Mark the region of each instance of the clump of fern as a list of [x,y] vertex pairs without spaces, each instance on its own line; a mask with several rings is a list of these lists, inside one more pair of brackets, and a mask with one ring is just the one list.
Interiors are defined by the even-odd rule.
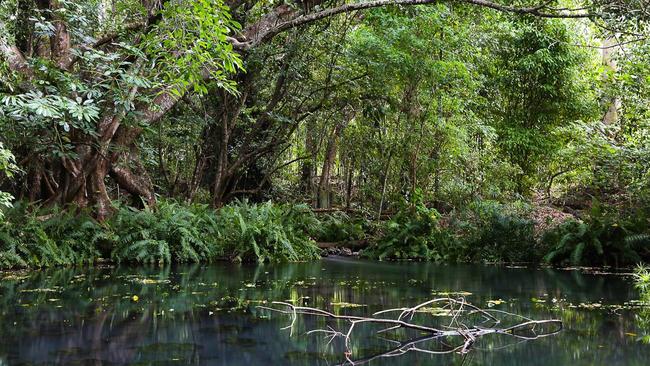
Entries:
[[398,211],[381,229],[381,234],[374,245],[363,251],[363,255],[372,258],[382,260],[402,260],[407,259],[441,261],[447,259],[449,244],[453,240],[450,234],[439,226],[439,214],[435,209],[427,207],[419,194],[415,194],[411,202],[401,201]]
[[458,253],[463,261],[481,262],[533,262],[537,260],[536,246],[533,233],[534,229],[533,221],[526,216],[526,210],[515,205],[507,205],[493,201],[477,201],[469,205],[453,223],[461,242],[458,247],[465,253]]
[[540,242],[549,249],[543,260],[548,263],[559,265],[628,265],[637,263],[647,258],[650,253],[650,236],[647,232],[647,220],[643,217],[625,218],[606,212],[599,202],[594,202],[588,217],[584,221],[576,220],[570,220],[543,234]]
[[55,207],[47,209],[36,207],[29,208],[24,204],[18,203],[15,207],[7,211],[5,220],[0,223],[0,267],[4,268],[25,267],[40,267],[62,265],[75,265],[94,262],[101,255],[96,245],[96,233],[101,230],[100,226],[85,212],[73,209],[65,210]]
[[205,206],[199,205],[188,206],[165,200],[161,200],[155,210],[137,210],[127,207],[121,207],[106,224],[107,230],[103,237],[107,247],[111,248],[110,257],[117,262],[159,263],[180,262],[205,262],[210,261],[222,254],[222,249],[218,242],[216,235],[216,214]]
[[[650,304],[650,268],[642,265],[638,265],[634,273],[635,287],[640,291],[640,301],[646,305]],[[646,344],[650,344],[650,309],[645,305],[635,316],[641,333],[639,339]]]
[[308,235],[319,223],[309,207],[305,205],[274,204],[270,202],[258,204],[251,204],[246,201],[240,201],[221,208],[218,213],[218,237],[230,259],[238,261],[298,261],[319,258],[320,252],[315,243]]
[[369,230],[370,222],[362,216],[354,217],[342,211],[338,211],[319,217],[320,223],[313,234],[319,242],[340,242],[360,240],[364,238]]
[[72,208],[62,210],[57,208],[45,209],[18,204],[7,212],[7,218],[0,223],[0,268],[35,267],[92,263],[100,258],[109,258],[118,263],[206,262],[226,258],[245,261],[295,261],[319,258],[320,253],[309,233],[315,232],[320,224],[307,205],[250,204],[246,202],[238,202],[216,211],[204,205],[185,205],[162,199],[154,209],[137,210],[126,206],[119,206],[114,214],[105,222],[98,223],[85,211]]
[[640,291],[641,296],[644,301],[650,302],[650,268],[642,265],[637,265],[634,274],[635,283],[635,287]]

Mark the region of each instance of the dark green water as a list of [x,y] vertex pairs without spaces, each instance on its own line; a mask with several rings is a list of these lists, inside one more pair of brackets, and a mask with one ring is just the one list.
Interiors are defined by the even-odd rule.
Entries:
[[[636,340],[641,336],[639,309],[629,309],[628,302],[638,298],[628,276],[542,269],[529,269],[471,265],[444,266],[421,263],[398,264],[327,259],[319,262],[277,265],[251,266],[222,264],[167,267],[115,267],[80,269],[63,269],[26,273],[0,273],[0,365],[262,365],[333,365],[343,361],[341,343],[335,341],[329,348],[321,335],[304,335],[305,330],[324,326],[323,321],[311,318],[300,318],[292,336],[281,328],[291,322],[288,317],[257,309],[260,301],[293,300],[343,313],[367,314],[381,309],[412,305],[437,296],[437,292],[467,292],[467,301],[486,308],[490,300],[498,300],[494,307],[538,319],[561,318],[566,328],[555,336],[519,343],[506,336],[486,336],[478,341],[474,350],[464,357],[458,354],[434,355],[410,352],[400,356],[373,361],[369,365],[650,365],[650,346]],[[390,344],[360,330],[353,342],[353,357],[362,358],[389,348]],[[363,307],[350,307],[346,304],[367,304]]]

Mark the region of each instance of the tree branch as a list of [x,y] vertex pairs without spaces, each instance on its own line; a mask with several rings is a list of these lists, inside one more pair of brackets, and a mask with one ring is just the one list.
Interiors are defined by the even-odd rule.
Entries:
[[[308,14],[304,14],[296,10],[293,18],[282,22],[281,18],[286,18],[289,13],[286,9],[278,7],[277,16],[267,17],[248,27],[242,32],[247,40],[238,42],[232,46],[243,51],[269,41],[277,35],[287,30],[339,14],[355,11],[392,5],[423,5],[439,3],[439,0],[377,0],[356,3],[351,3]],[[483,7],[503,12],[549,18],[587,18],[594,15],[588,12],[558,11],[546,13],[542,10],[547,8],[548,2],[532,7],[516,7],[497,3],[487,0],[455,0],[455,1]]]

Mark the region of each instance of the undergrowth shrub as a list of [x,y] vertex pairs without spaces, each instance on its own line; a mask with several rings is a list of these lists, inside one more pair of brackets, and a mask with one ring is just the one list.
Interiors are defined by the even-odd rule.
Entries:
[[372,230],[370,221],[366,219],[362,216],[358,217],[353,217],[346,213],[341,211],[330,213],[318,218],[320,223],[312,235],[317,241],[324,242],[340,242],[360,240],[364,239],[367,233]]
[[208,262],[218,259],[230,259],[240,261],[295,261],[319,258],[320,252],[309,235],[320,227],[320,223],[307,205],[250,204],[246,202],[237,202],[216,211],[205,205],[185,205],[162,199],[154,209],[137,210],[121,205],[108,220],[100,224],[86,212],[74,209],[62,210],[58,208],[45,209],[21,204],[7,211],[5,220],[0,223],[0,268],[35,267],[62,265],[76,265],[95,262],[100,258],[109,258],[118,263]]
[[640,291],[640,301],[645,305],[641,309],[635,316],[640,332],[638,339],[644,343],[650,344],[650,308],[646,305],[650,305],[650,268],[640,265],[638,265],[634,273],[635,287]]
[[629,217],[621,217],[615,214],[607,212],[600,203],[594,202],[588,216],[584,221],[576,220],[570,220],[545,233],[541,239],[541,244],[547,248],[547,253],[544,257],[545,262],[556,265],[612,265],[616,266],[634,264],[650,257],[650,236],[648,232],[648,219],[641,211]]
[[420,198],[416,197],[414,203],[403,202],[397,213],[384,225],[381,236],[377,240],[375,244],[363,251],[364,256],[381,260],[390,259],[394,260],[409,259],[440,261],[446,261],[448,249],[453,240],[451,235],[439,226],[439,214],[435,209],[426,207]]
[[645,302],[650,302],[650,268],[640,265],[638,265],[635,270],[634,275],[635,282],[635,286],[640,292],[641,296],[641,300]]
[[231,259],[239,261],[296,261],[320,258],[320,251],[308,234],[315,231],[320,223],[311,210],[307,205],[274,204],[269,201],[262,204],[251,204],[246,201],[242,201],[223,207],[218,214],[218,237]]
[[39,267],[61,265],[73,265],[94,262],[101,254],[96,246],[98,235],[101,230],[100,226],[85,213],[75,214],[71,211],[63,211],[58,208],[28,210],[26,204],[18,203],[12,209],[7,210],[5,220],[0,223],[0,268],[27,267]]
[[126,207],[121,207],[118,211],[106,224],[107,228],[102,237],[105,242],[104,247],[110,248],[110,257],[117,262],[161,263],[178,262],[206,262],[223,255],[223,248],[218,238],[216,213],[205,205],[183,205],[168,201],[161,201],[155,210],[136,210]]
[[75,209],[43,208],[17,203],[14,208],[6,210],[6,219],[0,222],[0,268],[76,265],[95,262],[100,258],[109,258],[118,263],[208,262],[223,258],[238,261],[298,261],[318,258],[320,253],[314,240],[336,242],[365,239],[376,232],[372,245],[363,251],[363,256],[383,260],[399,260],[410,259],[443,262],[533,262],[541,260],[554,265],[627,265],[650,259],[650,221],[644,212],[627,213],[626,217],[615,211],[608,211],[595,201],[585,220],[569,220],[543,233],[538,241],[533,236],[533,221],[528,219],[527,208],[520,204],[503,204],[489,201],[475,202],[462,210],[442,219],[435,209],[426,206],[417,194],[412,202],[402,202],[396,214],[388,221],[379,223],[371,222],[362,216],[351,217],[345,213],[334,213],[318,218],[307,205],[235,202],[216,211],[205,205],[186,205],[162,199],[154,209],[137,210],[122,206],[105,222],[99,224],[84,210]]
[[463,249],[459,254],[465,258],[458,258],[465,261],[504,262],[533,262],[538,258],[534,235],[534,222],[526,217],[526,208],[519,205],[507,205],[492,201],[482,201],[473,203],[456,218],[452,224],[463,242],[458,246]]

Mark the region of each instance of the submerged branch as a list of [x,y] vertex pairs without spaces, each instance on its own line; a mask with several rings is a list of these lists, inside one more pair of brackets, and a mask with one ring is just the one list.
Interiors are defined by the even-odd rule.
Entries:
[[[299,315],[319,317],[347,322],[349,326],[346,331],[336,329],[329,326],[325,329],[308,330],[307,334],[324,334],[328,345],[336,338],[342,339],[345,345],[344,355],[346,360],[343,364],[360,365],[379,358],[399,356],[411,351],[429,354],[448,354],[452,353],[465,354],[472,350],[474,345],[481,337],[492,334],[506,335],[521,341],[527,341],[557,334],[562,330],[563,325],[561,320],[554,319],[544,320],[535,320],[519,315],[500,310],[482,309],[469,303],[463,298],[435,298],[408,308],[396,308],[379,311],[369,316],[339,315],[322,309],[300,306],[285,302],[272,302],[276,307],[261,306],[258,308],[291,316],[291,324],[281,329],[290,329],[292,334]],[[351,343],[353,332],[356,326],[362,324],[372,324],[386,326],[375,333],[377,334],[404,329],[416,331],[419,335],[403,340],[380,339],[396,345],[388,350],[367,357],[352,359],[352,350]],[[427,314],[426,306],[439,305],[439,310],[443,310],[451,318],[450,324],[437,327],[416,323],[413,319],[416,313]],[[520,321],[514,325],[499,327],[501,321],[495,314],[510,316]],[[462,320],[471,315],[479,315],[483,320],[477,324],[467,323]],[[437,348],[425,348],[422,344],[432,340]],[[380,316],[396,312],[400,314],[395,318]],[[460,341],[455,344],[449,344],[449,340],[456,338]]]

